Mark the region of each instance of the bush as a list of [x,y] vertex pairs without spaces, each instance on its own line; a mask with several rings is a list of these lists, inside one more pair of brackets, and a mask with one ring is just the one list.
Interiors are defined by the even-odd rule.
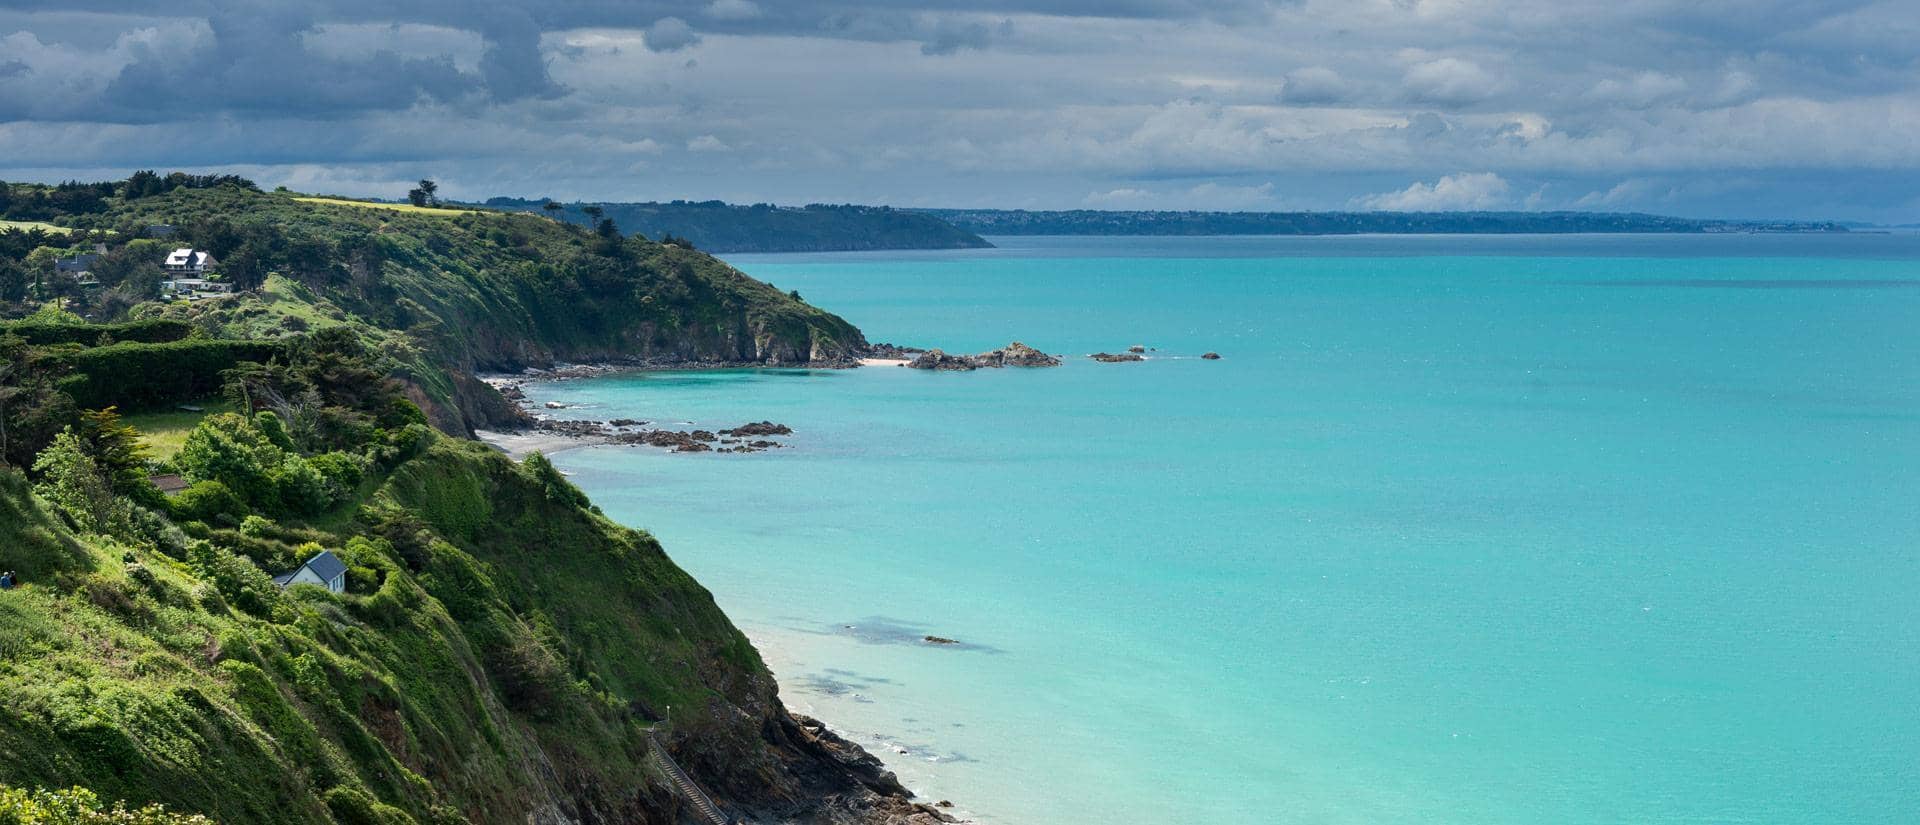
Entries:
[[305,460],[297,456],[288,455],[271,473],[270,477],[279,494],[281,504],[289,511],[301,515],[317,515],[329,509],[334,500],[327,480]]
[[337,786],[326,791],[322,797],[336,821],[342,825],[416,825],[416,820],[402,810],[380,802],[365,792],[358,789],[342,786]]
[[0,786],[0,825],[213,825],[213,821],[201,815],[172,813],[157,804],[129,810],[124,801],[117,802],[110,808],[104,808],[95,792],[78,786],[63,790],[37,789],[30,791]]
[[212,584],[224,600],[246,612],[258,616],[268,616],[279,599],[279,589],[267,575],[251,562],[206,541],[196,541],[188,547],[188,561],[198,575]]

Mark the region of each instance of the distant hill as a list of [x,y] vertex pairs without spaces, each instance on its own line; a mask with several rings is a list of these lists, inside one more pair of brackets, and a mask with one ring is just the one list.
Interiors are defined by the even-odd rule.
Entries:
[[657,241],[669,236],[686,240],[706,252],[795,252],[981,248],[993,246],[976,234],[958,229],[934,215],[879,206],[813,204],[802,207],[783,207],[770,204],[732,205],[719,201],[690,202],[678,200],[667,203],[569,203],[555,213],[545,209],[546,200],[498,197],[485,201],[486,207],[551,214],[573,223],[590,224],[594,220],[582,210],[596,206],[624,232],[642,234]]
[[1244,212],[1100,211],[1096,210],[1040,211],[983,209],[930,209],[914,211],[941,219],[962,230],[985,235],[1260,235],[1657,233],[1778,232],[1846,232],[1845,225],[1831,222],[1704,220],[1631,213],[1546,212]]

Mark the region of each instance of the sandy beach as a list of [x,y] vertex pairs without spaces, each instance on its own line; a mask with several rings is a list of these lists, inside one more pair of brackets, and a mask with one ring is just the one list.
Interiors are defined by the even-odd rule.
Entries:
[[862,367],[905,366],[910,362],[905,359],[863,358],[858,361]]
[[534,452],[539,452],[550,455],[561,451],[604,443],[604,439],[575,435],[534,430],[519,432],[503,432],[483,430],[476,430],[475,435],[481,441],[502,451],[515,460],[519,460]]

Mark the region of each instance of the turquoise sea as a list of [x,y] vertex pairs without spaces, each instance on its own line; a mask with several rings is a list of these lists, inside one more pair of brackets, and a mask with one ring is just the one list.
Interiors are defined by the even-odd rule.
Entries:
[[933,374],[897,368],[655,373],[538,385],[534,397],[580,405],[565,414],[723,427],[767,418],[793,426],[792,449],[749,455],[687,455],[642,448],[580,448],[555,457],[612,517],[653,531],[761,647],[790,702],[885,757],[911,788],[989,823],[1353,823],[1565,825],[1569,823],[1908,823],[1920,821],[1920,235],[1764,236],[1679,237],[1000,238],[992,251],[730,257],[737,267],[851,319],[873,339],[974,352],[1017,340],[1071,357],[1140,343],[1157,349],[1145,363]]

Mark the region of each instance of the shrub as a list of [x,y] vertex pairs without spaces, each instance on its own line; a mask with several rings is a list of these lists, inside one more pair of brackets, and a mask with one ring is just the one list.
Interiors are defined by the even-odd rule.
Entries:
[[326,791],[322,797],[336,821],[342,825],[416,825],[416,820],[402,810],[380,802],[365,792],[358,789],[344,786],[337,786]]
[[37,789],[30,791],[0,786],[0,825],[213,825],[213,821],[201,815],[173,813],[156,804],[134,809],[127,808],[124,801],[117,802],[110,808],[104,808],[95,792],[78,786],[62,790]]
[[284,459],[284,452],[269,442],[249,420],[236,414],[224,413],[207,417],[188,435],[173,463],[189,481],[220,481],[242,500],[257,508],[264,506],[277,510],[279,494],[270,473]]
[[216,480],[202,480],[193,484],[169,501],[169,510],[178,519],[215,523],[223,521],[222,517],[244,524],[242,519],[250,517],[245,503],[225,484]]
[[265,573],[252,563],[224,549],[205,541],[196,541],[188,547],[188,561],[199,576],[212,584],[224,600],[246,612],[258,616],[271,616],[273,606],[279,602],[279,589]]

